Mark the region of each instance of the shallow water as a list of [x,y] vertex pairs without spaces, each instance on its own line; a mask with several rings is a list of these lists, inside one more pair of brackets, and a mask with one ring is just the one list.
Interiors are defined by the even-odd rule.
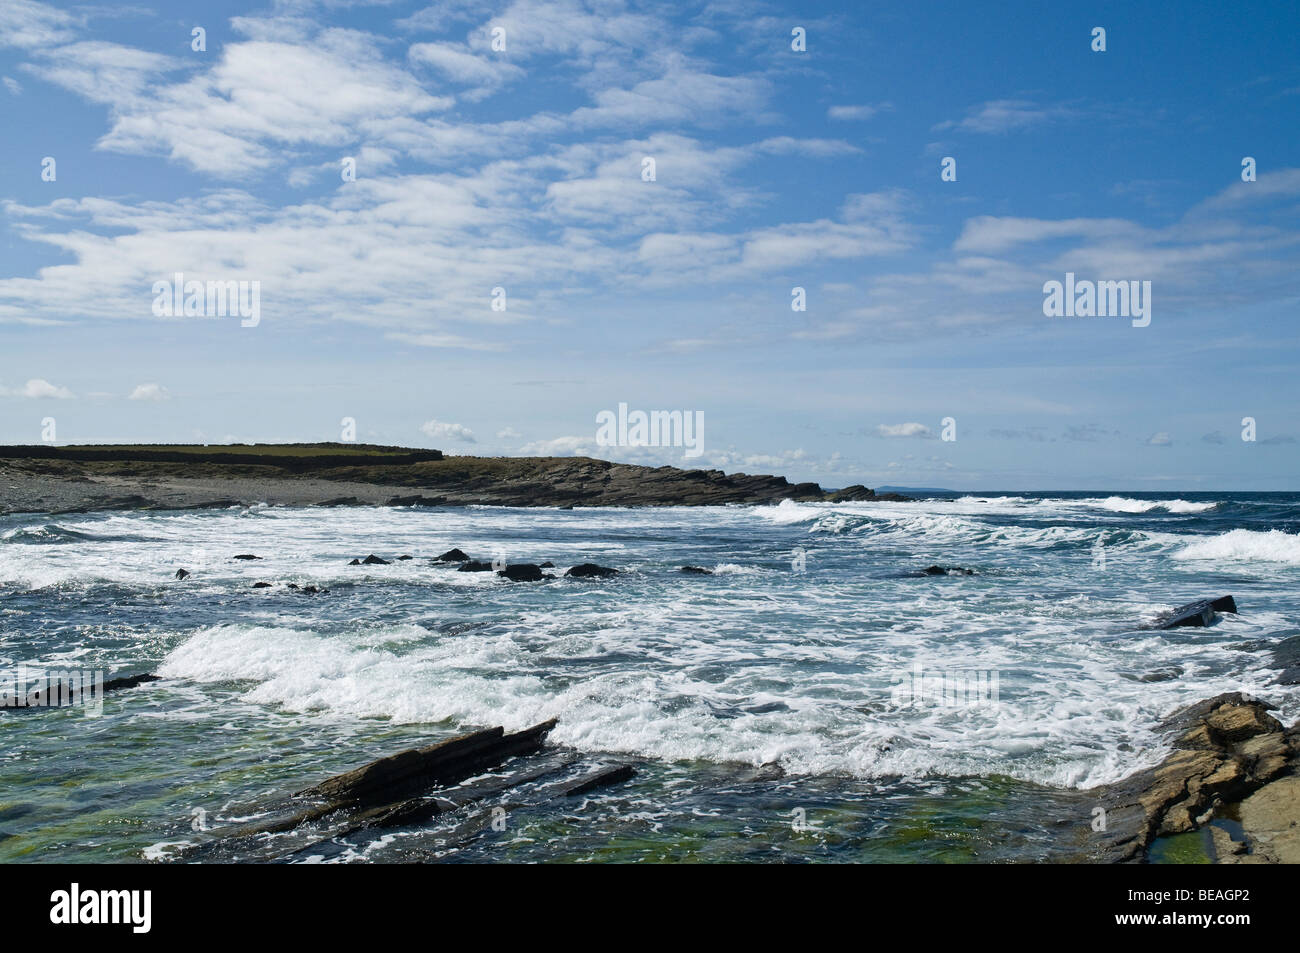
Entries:
[[[102,718],[71,709],[0,713],[0,860],[130,860],[175,858],[180,844],[212,842],[223,826],[266,813],[284,794],[383,754],[485,725],[515,729],[558,717],[551,740],[602,761],[633,760],[637,779],[555,810],[510,805],[507,828],[456,840],[432,828],[298,850],[290,860],[503,859],[538,860],[1029,860],[1065,852],[1089,823],[1087,789],[1158,762],[1166,750],[1153,727],[1174,708],[1223,691],[1248,690],[1280,705],[1283,721],[1295,720],[1300,692],[1274,685],[1268,645],[1299,632],[1300,494],[964,496],[916,502],[647,509],[246,509],[0,518],[0,669],[104,669],[110,676],[154,670],[166,680],[104,698]],[[612,565],[628,572],[614,579],[516,583],[430,561],[454,546],[479,559]],[[1141,627],[1178,603],[1232,592],[1242,610],[1208,629],[1150,630]],[[948,687],[982,685],[980,697],[934,698],[935,675]],[[748,771],[774,761],[788,773],[782,780],[750,781]],[[418,558],[385,566],[347,566],[369,553]],[[919,576],[915,571],[934,564],[972,568],[976,575]],[[287,582],[330,589],[315,597],[285,589]],[[686,564],[714,569],[710,577],[677,573]],[[285,857],[279,842],[258,855]]]

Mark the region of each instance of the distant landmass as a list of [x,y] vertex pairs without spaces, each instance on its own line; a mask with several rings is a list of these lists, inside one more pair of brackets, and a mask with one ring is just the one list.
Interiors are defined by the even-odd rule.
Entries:
[[925,487],[907,487],[890,485],[877,487],[875,491],[878,494],[906,494],[910,495],[927,494],[946,494],[957,495],[963,492],[945,488]]
[[859,484],[831,492],[812,482],[793,484],[779,476],[629,465],[583,457],[491,457],[447,456],[437,450],[345,443],[304,443],[300,444],[0,446],[0,512],[79,512],[110,509],[193,509],[265,503],[276,505],[356,506],[374,505],[649,506],[777,503],[783,500],[832,502],[906,498],[893,493],[880,494]]

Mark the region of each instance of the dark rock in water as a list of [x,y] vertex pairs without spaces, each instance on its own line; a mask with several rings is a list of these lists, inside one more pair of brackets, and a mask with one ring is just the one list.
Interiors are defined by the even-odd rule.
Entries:
[[137,675],[121,677],[105,681],[103,687],[104,692],[134,687],[142,684],[161,680],[160,676],[146,673]]
[[252,588],[258,589],[265,588],[270,588],[271,584],[267,582],[263,582],[259,581],[252,584]]
[[1178,607],[1167,617],[1155,624],[1156,629],[1168,629],[1187,626],[1200,627],[1212,625],[1217,619],[1217,613],[1221,611],[1236,614],[1237,608],[1233,597],[1230,595],[1211,600],[1203,600]]
[[360,559],[355,558],[348,563],[349,566],[358,566],[362,564]]
[[469,561],[470,557],[458,548],[454,548],[436,557],[435,561],[444,562],[464,562]]
[[548,577],[542,571],[541,567],[533,564],[512,564],[496,574],[514,581],[538,581]]
[[714,574],[713,570],[701,567],[686,565],[688,566],[682,566],[679,571],[682,573],[708,575]]
[[967,569],[960,567],[943,567],[936,565],[932,565],[921,571],[921,574],[928,576],[949,575],[975,575],[974,570]]
[[1295,685],[1300,684],[1300,636],[1292,636],[1278,643],[1271,651],[1275,668],[1282,670],[1274,682],[1280,685]]
[[605,767],[577,780],[563,790],[563,796],[575,796],[585,794],[597,789],[626,781],[635,776],[635,769],[630,765],[624,764]]
[[539,564],[540,568],[555,568],[555,564],[551,561],[547,561]]
[[174,578],[181,580],[187,577],[192,574],[190,572],[182,568],[181,568],[176,571]]
[[457,737],[428,747],[404,751],[331,778],[301,794],[326,798],[334,806],[344,805],[365,806],[392,804],[403,798],[418,796],[432,787],[457,784],[513,757],[538,750],[557,721],[551,720],[526,730],[508,735],[499,727]]
[[1175,680],[1184,674],[1184,669],[1179,666],[1173,666],[1168,668],[1155,670],[1143,675],[1137,680],[1146,683],[1151,683],[1169,681]]
[[586,563],[570,568],[564,575],[577,578],[587,578],[596,577],[603,578],[619,574],[619,570],[607,567],[603,567],[593,563]]
[[492,564],[488,562],[470,560],[458,567],[458,571],[463,572],[481,572],[494,570]]
[[297,584],[289,583],[286,587],[291,590],[298,590],[301,588]]
[[397,561],[406,561],[414,559],[409,555],[402,555],[397,557]]
[[250,554],[238,554],[233,557],[234,559],[241,560],[258,560],[262,558],[258,556]]
[[386,565],[390,564],[389,561],[383,559],[373,554],[370,554],[361,561],[361,565]]
[[319,589],[315,586],[310,585],[302,588],[300,591],[305,594],[328,594],[329,590],[327,589]]

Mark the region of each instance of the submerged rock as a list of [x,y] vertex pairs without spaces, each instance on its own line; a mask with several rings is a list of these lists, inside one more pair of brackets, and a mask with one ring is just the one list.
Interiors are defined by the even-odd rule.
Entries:
[[252,584],[252,588],[256,589],[269,588],[271,587],[271,583],[259,581]]
[[1187,626],[1202,627],[1211,625],[1218,619],[1217,612],[1237,613],[1237,607],[1233,597],[1229,595],[1211,600],[1203,600],[1178,607],[1168,616],[1154,625],[1158,629],[1168,629]]
[[710,575],[715,573],[712,569],[688,565],[680,567],[679,572],[687,574],[691,574]]
[[504,570],[498,571],[497,575],[507,578],[513,581],[539,581],[545,578],[555,578],[543,573],[541,567],[533,564],[514,564],[507,566]]
[[458,567],[458,571],[463,572],[476,572],[493,571],[492,563],[473,560],[469,560]]
[[585,563],[571,568],[564,574],[569,577],[582,578],[590,578],[594,577],[603,578],[619,574],[619,570],[607,567],[603,567],[593,563]]
[[402,555],[397,557],[397,561],[406,561],[411,560],[414,558],[410,555]]
[[182,580],[192,574],[183,568],[179,568],[173,577],[179,580]]
[[932,565],[921,571],[922,575],[930,576],[947,575],[974,575],[976,571],[960,567],[943,567],[936,565]]
[[361,561],[361,565],[386,565],[390,564],[388,560],[385,560],[373,554],[370,554]]
[[470,557],[458,548],[454,548],[436,557],[434,561],[443,562],[465,562],[470,560]]
[[262,559],[262,557],[250,554],[238,554],[233,557],[234,559],[239,560],[257,560]]

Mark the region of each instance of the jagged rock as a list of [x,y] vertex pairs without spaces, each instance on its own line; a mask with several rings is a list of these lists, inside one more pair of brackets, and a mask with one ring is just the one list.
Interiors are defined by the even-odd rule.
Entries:
[[494,567],[491,563],[482,561],[470,560],[458,567],[458,571],[463,572],[479,572],[492,571]]
[[973,570],[960,567],[943,567],[936,565],[932,565],[921,571],[921,574],[928,576],[947,575],[971,575],[975,574]]
[[1240,693],[1227,693],[1177,711],[1159,727],[1162,732],[1174,734],[1173,751],[1160,765],[1097,791],[1097,802],[1105,809],[1109,821],[1098,846],[1098,859],[1117,861],[1141,860],[1154,837],[1194,830],[1208,821],[1223,805],[1244,799],[1288,770],[1300,748],[1300,732],[1295,740],[1269,712],[1273,706]]
[[183,568],[179,568],[173,577],[179,580],[182,580],[192,574]]
[[354,558],[347,564],[350,566],[358,566],[362,564],[360,559]]
[[507,578],[513,581],[537,581],[547,578],[552,578],[543,573],[541,567],[533,564],[515,564],[507,566],[504,570],[498,571],[497,575]]
[[370,554],[361,561],[361,565],[386,565],[390,564],[388,560],[385,560],[373,554]]
[[1155,627],[1159,629],[1168,629],[1189,626],[1201,627],[1212,625],[1217,619],[1217,612],[1237,613],[1237,608],[1233,597],[1230,595],[1211,600],[1203,600],[1178,607],[1168,616],[1157,623]]
[[260,581],[252,584],[252,588],[259,589],[266,588],[270,588],[271,584],[267,582]]
[[607,567],[603,567],[593,563],[585,563],[571,568],[564,574],[569,577],[582,578],[604,578],[619,574],[619,570]]
[[454,548],[446,552],[435,558],[435,561],[444,562],[464,562],[470,559],[464,552],[457,548]]
[[233,557],[234,559],[239,560],[257,560],[262,559],[262,557],[250,554],[238,554]]
[[713,570],[701,567],[687,565],[680,568],[679,572],[689,574],[709,575],[714,574]]
[[456,784],[504,761],[508,758],[538,750],[557,722],[553,719],[520,732],[507,735],[501,727],[475,732],[422,748],[412,749],[374,761],[361,767],[332,777],[301,793],[306,796],[323,797],[332,804],[360,806],[395,803],[405,798],[420,794],[435,786]]

